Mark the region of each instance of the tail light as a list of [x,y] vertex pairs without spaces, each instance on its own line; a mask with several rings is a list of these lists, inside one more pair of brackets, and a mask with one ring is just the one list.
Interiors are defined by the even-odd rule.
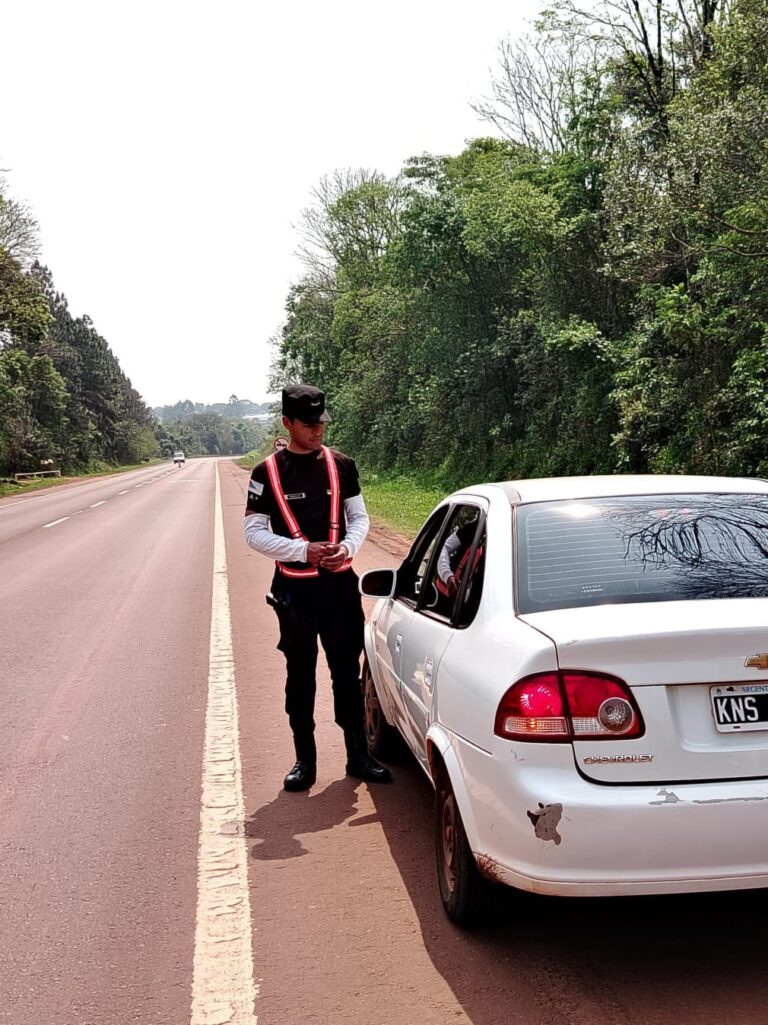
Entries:
[[566,670],[532,675],[517,681],[504,695],[497,710],[494,729],[495,735],[509,739],[532,741],[567,742],[579,739],[635,739],[644,733],[644,725],[639,710],[627,685],[618,678],[598,673]]

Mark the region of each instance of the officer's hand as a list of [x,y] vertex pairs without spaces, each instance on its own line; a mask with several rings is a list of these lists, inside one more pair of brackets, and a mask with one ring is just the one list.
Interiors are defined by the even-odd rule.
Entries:
[[451,575],[447,580],[446,585],[448,592],[451,597],[454,597],[458,591],[458,582],[455,575]]
[[327,554],[329,549],[334,549],[339,546],[332,545],[326,542],[309,542],[307,549],[307,562],[314,566],[318,566],[322,565],[322,561]]
[[349,553],[345,545],[339,544],[328,544],[326,547],[326,552],[322,559],[320,564],[322,568],[333,571],[340,569],[349,557]]

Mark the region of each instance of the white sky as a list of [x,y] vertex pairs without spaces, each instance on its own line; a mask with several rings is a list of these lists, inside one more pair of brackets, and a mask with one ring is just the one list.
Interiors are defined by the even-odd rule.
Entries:
[[538,0],[478,0],[466,5],[434,0],[393,0],[375,5],[358,0],[296,1],[280,5],[231,0],[216,4],[187,0],[132,0],[131,4],[93,0],[0,0],[5,101],[0,112],[0,167],[7,168],[10,195],[29,202],[41,226],[43,256],[74,315],[89,314],[139,392],[151,406],[187,398],[200,402],[226,401],[231,394],[260,401],[266,397],[270,338],[282,324],[289,285],[300,277],[298,222],[320,177],[338,168],[365,167],[395,175],[408,157],[422,152],[459,153],[466,139],[492,132],[472,113],[468,102],[488,93],[500,39],[521,34],[540,7]]

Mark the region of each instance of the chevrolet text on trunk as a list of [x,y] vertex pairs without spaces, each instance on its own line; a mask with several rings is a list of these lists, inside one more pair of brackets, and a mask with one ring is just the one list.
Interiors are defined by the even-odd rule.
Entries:
[[360,592],[378,599],[367,627],[364,684],[368,738],[373,753],[384,758],[398,731],[436,788],[435,829],[437,876],[445,912],[459,924],[480,916],[495,882],[545,894],[582,896],[651,894],[768,887],[768,481],[692,476],[598,476],[517,481],[468,487],[446,498],[428,519],[399,570],[372,570],[361,577]]

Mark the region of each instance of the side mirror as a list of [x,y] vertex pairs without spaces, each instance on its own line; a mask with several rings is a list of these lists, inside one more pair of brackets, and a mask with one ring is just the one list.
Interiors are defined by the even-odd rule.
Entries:
[[396,570],[386,569],[377,569],[363,573],[359,581],[359,590],[362,595],[377,598],[392,598],[395,592],[397,580]]

